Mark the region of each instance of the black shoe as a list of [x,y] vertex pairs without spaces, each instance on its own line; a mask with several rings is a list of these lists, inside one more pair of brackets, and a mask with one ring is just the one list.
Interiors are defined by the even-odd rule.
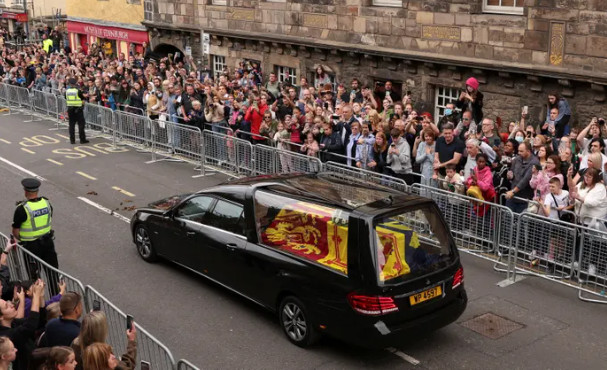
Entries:
[[84,139],[86,140],[81,140],[80,143],[82,144],[86,144],[90,142],[91,141]]
[[77,143],[74,141],[70,141],[70,144],[74,145]]

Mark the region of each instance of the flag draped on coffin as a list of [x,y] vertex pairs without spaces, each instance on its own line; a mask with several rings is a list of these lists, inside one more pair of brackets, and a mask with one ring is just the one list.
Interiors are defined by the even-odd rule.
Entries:
[[[261,234],[263,244],[278,248],[347,274],[347,255],[348,233],[347,220],[342,220],[336,216],[338,210],[319,205],[303,202],[299,202],[282,209],[266,229]],[[383,281],[414,272],[423,265],[432,262],[425,252],[421,249],[417,234],[410,228],[397,221],[381,223],[376,226],[380,279]]]
[[282,209],[262,234],[262,240],[264,244],[275,247],[314,261],[347,274],[347,244],[348,230],[347,225],[334,219],[335,209],[304,202],[299,202],[291,207]]

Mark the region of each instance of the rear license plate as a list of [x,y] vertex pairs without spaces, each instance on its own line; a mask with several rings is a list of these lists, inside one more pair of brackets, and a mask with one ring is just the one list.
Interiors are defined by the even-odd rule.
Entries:
[[410,296],[410,303],[412,306],[423,302],[434,298],[440,297],[442,294],[442,290],[441,286],[438,286],[431,288],[422,292]]

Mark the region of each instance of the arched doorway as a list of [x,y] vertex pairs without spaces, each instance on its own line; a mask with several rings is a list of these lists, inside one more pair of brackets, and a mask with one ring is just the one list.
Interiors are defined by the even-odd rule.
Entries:
[[176,46],[169,44],[167,44],[163,43],[156,46],[153,51],[153,56],[158,59],[160,59],[168,56],[168,54],[172,54],[175,58],[176,54],[177,53],[179,53],[180,57],[175,59],[182,59],[184,55],[183,51],[176,47]]

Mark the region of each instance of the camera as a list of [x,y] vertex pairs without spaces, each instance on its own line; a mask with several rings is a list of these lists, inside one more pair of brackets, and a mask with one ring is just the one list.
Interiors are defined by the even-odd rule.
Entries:
[[598,124],[601,126],[605,125],[605,120],[601,118],[601,119],[598,120]]

